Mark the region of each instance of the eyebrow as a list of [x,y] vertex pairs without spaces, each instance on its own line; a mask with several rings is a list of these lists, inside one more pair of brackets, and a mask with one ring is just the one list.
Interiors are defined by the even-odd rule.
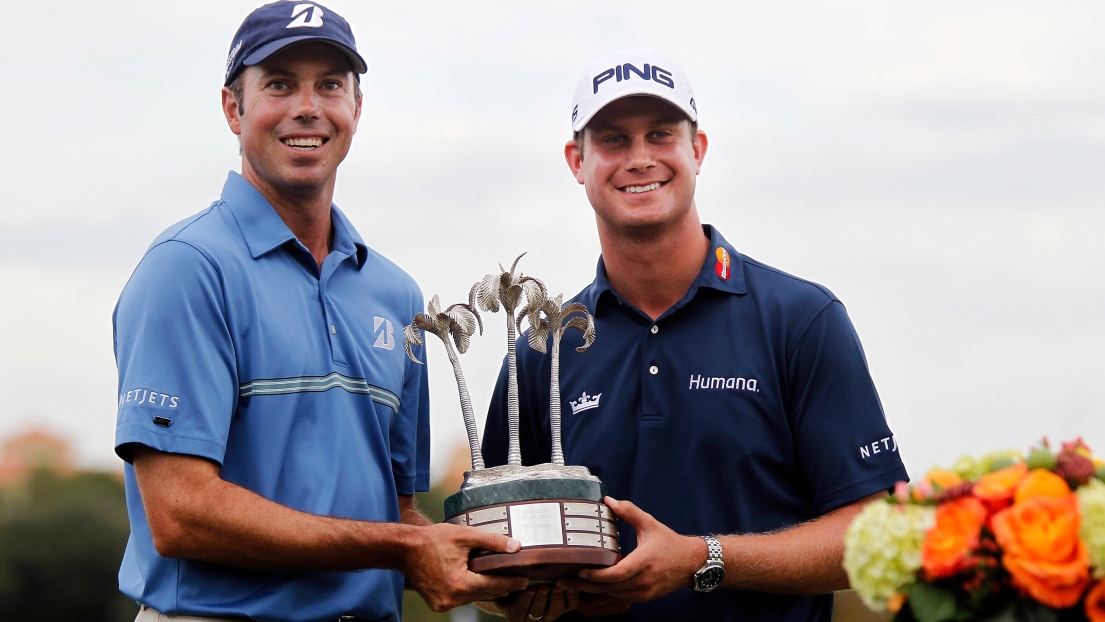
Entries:
[[[664,114],[656,117],[651,120],[650,125],[655,126],[674,125],[679,123],[686,118],[672,114]],[[625,126],[616,122],[608,122],[604,123],[600,122],[595,124],[591,129],[596,132],[609,131],[624,131]]]
[[[267,78],[270,77],[294,77],[294,72],[280,67],[275,67],[271,68],[262,68],[262,76]],[[339,75],[344,76],[353,71],[347,67],[342,67],[338,65],[334,65],[325,72],[324,75],[331,76]]]

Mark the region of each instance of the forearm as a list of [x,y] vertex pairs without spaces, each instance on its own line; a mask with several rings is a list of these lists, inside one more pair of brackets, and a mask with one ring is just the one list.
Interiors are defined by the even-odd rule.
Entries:
[[843,533],[839,533],[841,542],[837,544],[835,532],[825,533],[824,526],[811,523],[776,533],[721,537],[725,560],[725,588],[782,594],[820,594],[847,588],[847,578],[841,566],[843,554]]
[[403,524],[418,526],[426,526],[434,524],[432,520],[425,515],[421,511],[417,506],[414,495],[398,495],[400,510],[400,520]]
[[845,530],[852,519],[868,501],[882,497],[885,493],[879,493],[829,513],[815,520],[781,531],[763,534],[719,536],[723,548],[726,574],[723,586],[727,588],[781,594],[811,595],[846,589],[850,586],[842,566]]
[[[162,454],[148,450],[135,452],[136,472],[155,546],[161,555],[211,562],[254,570],[295,571],[339,571],[371,567],[400,569],[422,536],[415,527],[403,524],[366,522],[307,514],[276,503],[218,477],[216,466],[200,459]],[[170,469],[176,474],[171,489],[162,485]]]

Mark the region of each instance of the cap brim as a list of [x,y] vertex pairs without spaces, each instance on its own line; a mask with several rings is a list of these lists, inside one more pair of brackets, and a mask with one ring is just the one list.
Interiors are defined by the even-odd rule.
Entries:
[[356,51],[343,43],[334,39],[326,37],[306,35],[306,36],[289,37],[270,42],[254,51],[248,56],[244,58],[242,63],[243,67],[259,64],[269,57],[293,45],[313,41],[319,41],[332,45],[344,53],[349,60],[352,68],[357,74],[363,74],[367,72],[367,63]]
[[632,90],[628,92],[622,93],[597,107],[574,121],[572,126],[574,132],[579,132],[583,130],[592,118],[608,105],[623,98],[637,96],[645,96],[660,100],[670,105],[674,108],[684,113],[692,123],[697,120],[697,111],[690,106],[689,102],[686,104],[682,104],[672,99],[658,95],[653,90]]

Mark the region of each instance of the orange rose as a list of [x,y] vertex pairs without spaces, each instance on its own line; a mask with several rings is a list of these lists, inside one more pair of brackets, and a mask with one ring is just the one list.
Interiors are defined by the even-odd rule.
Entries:
[[1071,488],[1062,477],[1047,469],[1037,468],[1030,471],[1017,486],[1014,495],[1014,503],[1019,503],[1029,498],[1040,496],[1063,497],[1071,493]]
[[1015,489],[1027,472],[1027,465],[1023,462],[1019,462],[1010,466],[987,474],[981,477],[973,489],[973,494],[985,503],[991,511],[995,512],[1009,505],[1012,501]]
[[1105,581],[1099,581],[1092,586],[1086,596],[1084,604],[1084,612],[1091,622],[1105,622]]
[[1089,583],[1089,553],[1087,547],[1079,538],[1080,518],[1077,496],[1072,493],[1062,497],[1037,496],[1027,499],[995,514],[992,519],[992,527],[996,539],[1003,550],[1002,564],[1009,571],[1016,586],[1044,605],[1056,608],[1066,608],[1076,604]]
[[968,496],[944,503],[936,507],[935,526],[926,533],[922,545],[922,567],[932,578],[944,578],[955,574],[967,568],[971,562],[970,554],[978,544],[980,531],[987,518],[988,512],[982,502],[975,498]]
[[955,486],[962,483],[962,479],[956,474],[950,471],[939,469],[933,469],[924,476],[920,485],[912,490],[912,496],[915,501],[920,502],[932,497],[937,493]]

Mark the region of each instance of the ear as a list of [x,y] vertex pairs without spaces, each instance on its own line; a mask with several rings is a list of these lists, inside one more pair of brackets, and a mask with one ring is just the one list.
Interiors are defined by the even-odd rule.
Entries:
[[700,173],[702,163],[705,157],[708,146],[708,140],[706,135],[702,130],[698,130],[692,142],[693,146],[694,155],[696,162],[696,175]]
[[241,130],[239,102],[237,102],[233,92],[227,87],[223,87],[221,92],[222,104],[222,108],[229,127],[235,135],[241,135]]
[[357,129],[363,108],[363,92],[357,99],[355,103],[354,119],[353,126],[353,131],[355,135]]
[[580,186],[584,184],[584,179],[582,171],[582,158],[580,145],[575,140],[571,140],[566,143],[564,150],[565,160]]

